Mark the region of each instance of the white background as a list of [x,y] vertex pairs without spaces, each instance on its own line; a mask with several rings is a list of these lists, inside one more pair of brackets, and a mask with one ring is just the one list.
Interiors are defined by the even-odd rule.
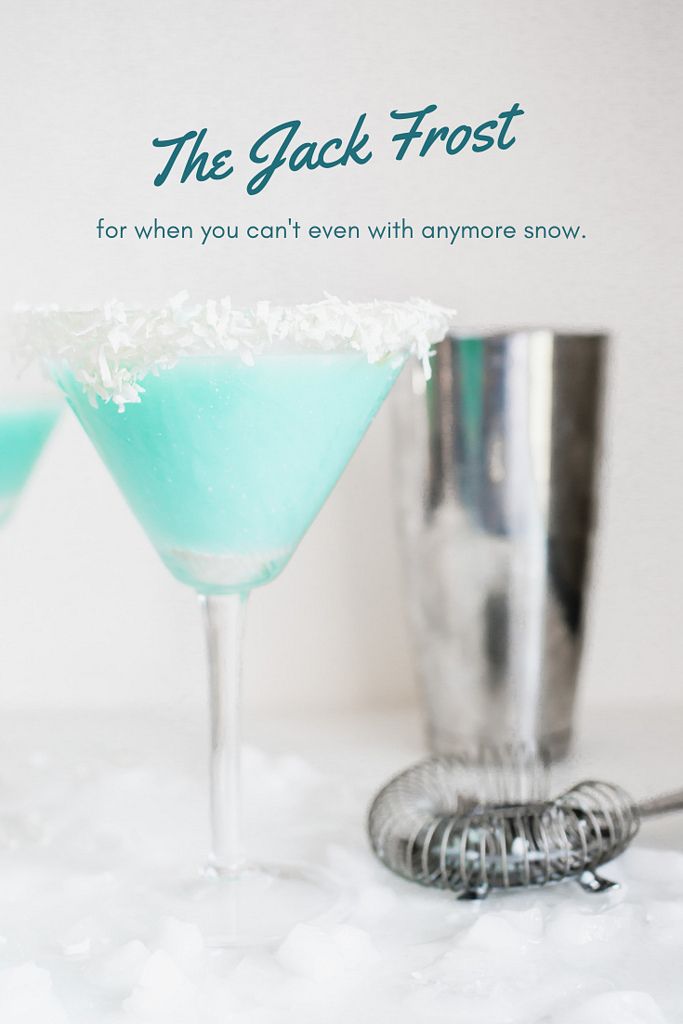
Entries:
[[[425,296],[459,308],[463,323],[602,325],[614,331],[602,523],[582,696],[588,701],[683,700],[683,558],[681,552],[683,381],[680,208],[683,10],[676,2],[419,2],[327,3],[45,0],[3,0],[0,63],[2,106],[2,303],[56,301],[65,305],[117,297],[151,304],[187,287],[197,299],[230,293],[237,302],[315,300],[325,289],[349,298]],[[146,705],[189,708],[204,700],[203,651],[193,595],[169,577],[75,423],[66,414],[11,524],[0,539],[0,668],[3,705]],[[285,574],[252,598],[246,653],[250,703],[270,710],[383,706],[415,699],[391,493],[391,415],[386,407]],[[444,243],[255,242],[214,244],[97,242],[96,220],[130,224],[156,217],[178,223],[300,220],[365,223],[403,216],[415,222],[581,223],[588,238],[575,243],[481,242],[448,248]],[[260,133],[280,121],[298,116],[312,139],[347,133],[364,110],[376,154],[368,166],[314,174],[281,172],[259,198],[244,195],[247,149]],[[449,125],[487,120],[516,101],[527,111],[517,124],[518,142],[508,152],[394,161],[388,112],[435,103]],[[225,182],[152,187],[161,161],[150,140],[207,126],[212,146],[234,149],[239,169]]]

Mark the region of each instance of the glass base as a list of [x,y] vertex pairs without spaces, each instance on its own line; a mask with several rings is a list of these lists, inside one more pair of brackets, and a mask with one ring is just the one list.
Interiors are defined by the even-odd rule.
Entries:
[[281,547],[249,553],[205,553],[188,549],[161,547],[159,552],[166,566],[177,579],[204,595],[243,594],[253,588],[270,582],[280,573],[293,553],[293,547]]
[[225,874],[209,869],[197,880],[183,888],[176,912],[178,917],[194,924],[200,929],[207,945],[216,948],[241,948],[267,947],[279,944],[297,923],[323,923],[343,918],[345,903],[342,890],[326,872],[313,866],[292,863],[278,864],[254,864],[248,863],[236,873]]

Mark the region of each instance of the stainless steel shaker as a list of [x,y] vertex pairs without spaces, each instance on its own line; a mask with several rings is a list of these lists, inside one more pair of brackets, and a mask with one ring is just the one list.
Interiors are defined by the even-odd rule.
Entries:
[[538,744],[552,759],[564,756],[569,746],[582,642],[591,540],[594,527],[607,342],[605,335],[555,332],[543,329],[481,335],[452,334],[434,351],[431,380],[409,367],[400,382],[396,410],[398,489],[409,598],[420,683],[424,694],[431,748],[438,753],[493,744]]

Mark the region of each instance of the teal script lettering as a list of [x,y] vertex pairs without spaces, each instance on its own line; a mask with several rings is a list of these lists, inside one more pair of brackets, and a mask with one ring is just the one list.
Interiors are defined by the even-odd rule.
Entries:
[[412,122],[406,131],[398,132],[392,137],[392,141],[400,144],[396,154],[396,161],[402,161],[415,140],[423,140],[418,149],[418,157],[425,157],[436,143],[441,142],[447,155],[456,155],[471,143],[472,152],[483,152],[496,146],[503,151],[509,149],[516,140],[515,136],[508,137],[512,120],[526,113],[516,101],[510,109],[499,113],[497,118],[485,121],[475,127],[467,124],[462,124],[452,129],[448,126],[432,127],[425,131],[422,126],[426,118],[437,110],[436,104],[431,104],[419,110],[406,112],[395,110],[390,115],[392,119]]
[[[259,168],[247,182],[246,193],[254,197],[266,189],[280,169],[285,168],[292,172],[330,169],[354,163],[360,165],[367,164],[373,157],[369,135],[365,128],[366,113],[361,113],[348,137],[334,136],[323,141],[302,137],[302,122],[299,118],[285,121],[267,130],[252,145],[249,152],[249,162]],[[400,162],[411,152],[421,158],[440,150],[450,157],[467,149],[476,154],[495,149],[506,151],[517,141],[513,129],[525,112],[517,101],[496,116],[476,124],[457,123],[454,128],[434,120],[437,104],[430,104],[415,110],[394,110],[389,114],[392,120],[406,123],[405,127],[393,135],[391,141],[397,144],[395,159]],[[212,155],[205,147],[207,128],[168,138],[154,138],[151,143],[155,148],[167,150],[168,154],[162,170],[153,178],[154,186],[161,187],[174,175],[181,184],[193,179],[199,182],[227,179],[233,172],[232,149],[225,148]]]
[[171,153],[162,171],[154,177],[154,186],[160,186],[165,183],[178,158],[188,142],[195,138],[194,143],[186,160],[184,168],[180,177],[180,182],[184,184],[193,173],[198,181],[219,180],[226,178],[233,172],[233,167],[227,164],[228,158],[232,155],[232,151],[228,149],[219,152],[211,158],[211,163],[207,171],[206,166],[209,156],[208,152],[200,150],[207,132],[206,127],[199,132],[191,131],[182,136],[163,140],[156,137],[151,144],[157,148],[172,147]]
[[291,149],[301,127],[301,121],[293,120],[276,126],[265,133],[255,142],[250,151],[250,160],[256,164],[266,164],[264,168],[252,177],[247,186],[247,194],[254,195],[265,189],[278,169],[288,163],[290,170],[295,172],[306,168],[310,170],[321,168],[328,169],[338,166],[344,166],[350,161],[363,165],[372,158],[372,151],[363,152],[369,141],[368,133],[361,134],[366,115],[362,113],[358,119],[351,135],[346,143],[340,138],[335,137],[321,144],[314,141],[305,141]]

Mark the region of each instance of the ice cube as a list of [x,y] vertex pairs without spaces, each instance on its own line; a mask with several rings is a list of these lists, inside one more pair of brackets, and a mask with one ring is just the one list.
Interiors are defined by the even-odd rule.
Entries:
[[635,991],[616,991],[595,995],[552,1018],[552,1024],[668,1024],[667,1020],[653,997],[645,992]]
[[181,968],[191,971],[196,970],[201,961],[205,948],[203,936],[199,928],[194,925],[168,916],[163,922],[159,940],[159,947],[166,951]]
[[96,976],[98,983],[105,991],[119,994],[123,996],[129,994],[138,983],[145,965],[150,956],[150,951],[142,941],[136,939],[128,942],[116,949],[104,959],[97,969]]
[[5,1024],[68,1024],[67,1014],[52,989],[52,980],[49,972],[33,963],[25,963],[17,966],[8,968],[0,972],[0,1020]]
[[163,950],[157,950],[149,958],[144,966],[140,980],[130,996],[124,1003],[124,1009],[137,1022],[138,1018],[146,1024],[198,1024],[199,1013],[197,987],[191,982],[169,954]]

